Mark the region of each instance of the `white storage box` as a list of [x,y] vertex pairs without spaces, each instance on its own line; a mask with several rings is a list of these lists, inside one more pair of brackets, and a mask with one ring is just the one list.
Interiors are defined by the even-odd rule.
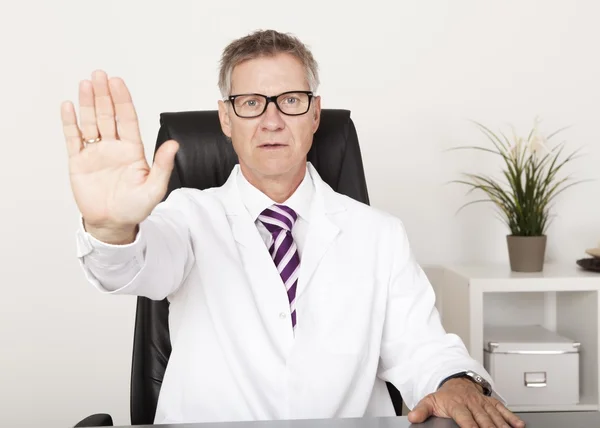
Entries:
[[558,335],[540,326],[492,327],[486,326],[484,330],[484,365],[494,380],[496,390],[506,400],[508,405],[566,405],[579,403],[579,343]]

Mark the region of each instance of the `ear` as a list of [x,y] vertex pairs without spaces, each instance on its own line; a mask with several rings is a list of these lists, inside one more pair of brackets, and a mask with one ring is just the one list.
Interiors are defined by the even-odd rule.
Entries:
[[320,123],[321,107],[321,98],[320,96],[316,96],[313,100],[313,135],[317,130],[318,128]]
[[231,119],[229,113],[228,106],[222,100],[218,100],[218,110],[219,118],[221,126],[223,132],[227,137],[231,138]]

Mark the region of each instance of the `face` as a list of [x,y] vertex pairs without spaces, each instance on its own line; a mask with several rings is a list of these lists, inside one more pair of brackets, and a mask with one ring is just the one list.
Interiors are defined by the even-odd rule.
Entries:
[[[276,105],[271,102],[261,116],[254,118],[241,118],[236,115],[230,102],[219,101],[219,115],[223,131],[231,140],[239,159],[241,170],[249,181],[258,184],[266,180],[293,181],[304,176],[307,154],[312,144],[313,136],[318,127],[320,118],[320,97],[313,97],[308,113],[298,116],[288,116],[279,111]],[[280,54],[270,57],[262,57],[246,61],[236,66],[232,73],[232,82],[231,95],[256,93],[271,96],[294,90],[310,90],[303,66],[296,58],[287,54]]]

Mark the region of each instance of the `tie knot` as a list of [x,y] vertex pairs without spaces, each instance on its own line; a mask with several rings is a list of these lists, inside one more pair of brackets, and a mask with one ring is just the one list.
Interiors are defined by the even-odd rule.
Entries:
[[297,218],[296,212],[292,209],[284,205],[275,204],[265,210],[259,215],[259,219],[271,233],[278,232],[283,229],[287,231],[291,230]]

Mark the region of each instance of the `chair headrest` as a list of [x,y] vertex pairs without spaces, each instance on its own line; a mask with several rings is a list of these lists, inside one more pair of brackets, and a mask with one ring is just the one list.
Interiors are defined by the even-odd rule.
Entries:
[[[174,169],[167,194],[176,188],[183,187],[203,189],[221,186],[227,179],[238,160],[231,143],[223,133],[220,124],[217,110],[209,111],[192,111],[161,113],[160,118],[160,128],[155,149],[168,139],[175,139],[179,144],[180,148],[176,156]],[[334,109],[322,109],[319,128],[313,137],[313,144],[307,158],[320,174],[324,181],[337,191],[365,203],[369,203],[357,133],[348,110]]]

